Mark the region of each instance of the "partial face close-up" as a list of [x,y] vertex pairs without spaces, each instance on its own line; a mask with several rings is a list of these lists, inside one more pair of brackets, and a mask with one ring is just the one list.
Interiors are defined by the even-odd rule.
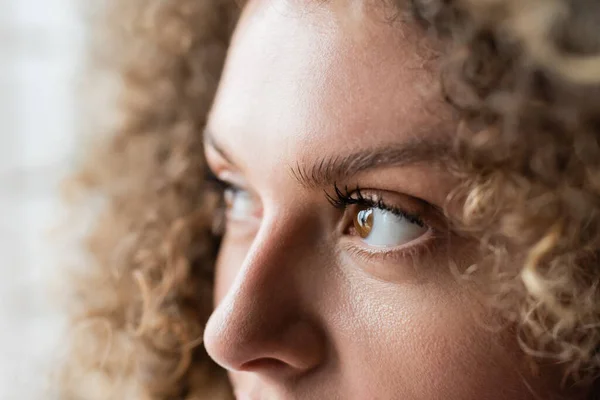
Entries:
[[215,308],[203,335],[209,355],[228,371],[238,399],[365,399],[456,400],[533,399],[542,394],[513,338],[495,334],[474,290],[456,279],[453,269],[463,269],[473,262],[473,244],[451,231],[442,209],[456,182],[445,165],[457,123],[450,106],[443,101],[437,78],[442,47],[413,22],[405,21],[384,6],[358,1],[305,2],[277,1],[252,1],[245,9],[233,39],[206,131],[206,158],[215,176],[225,183],[226,225],[216,269]]

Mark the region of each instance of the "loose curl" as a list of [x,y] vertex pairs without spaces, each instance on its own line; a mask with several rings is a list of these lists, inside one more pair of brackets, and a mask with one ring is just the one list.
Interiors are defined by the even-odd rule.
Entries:
[[[92,36],[91,65],[95,71],[109,71],[120,84],[112,123],[97,124],[106,135],[96,131],[73,185],[80,205],[95,200],[100,206],[85,242],[87,264],[73,273],[74,289],[72,346],[61,384],[62,399],[231,399],[225,374],[208,358],[201,341],[204,325],[212,309],[213,263],[219,240],[211,233],[216,200],[204,183],[205,166],[201,135],[220,75],[229,39],[241,7],[232,0],[130,0],[110,2]],[[459,111],[462,121],[456,136],[456,162],[452,169],[463,183],[449,195],[448,208],[460,205],[461,214],[449,213],[458,230],[481,239],[481,260],[461,273],[463,278],[481,280],[488,302],[511,324],[518,327],[518,338],[524,350],[537,358],[561,362],[568,379],[592,381],[600,369],[600,136],[600,3],[591,0],[414,0],[397,2],[426,30],[446,40],[448,50],[440,76],[447,100]]]

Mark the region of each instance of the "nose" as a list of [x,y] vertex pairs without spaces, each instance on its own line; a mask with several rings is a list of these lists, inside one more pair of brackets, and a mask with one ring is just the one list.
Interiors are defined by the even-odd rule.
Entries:
[[313,370],[323,362],[325,353],[324,335],[317,322],[314,310],[310,309],[310,300],[315,288],[305,264],[311,249],[302,249],[296,234],[282,232],[273,226],[266,226],[262,227],[239,268],[233,281],[208,321],[204,335],[204,341],[207,352],[221,366],[231,371],[253,372],[272,377],[295,377]]

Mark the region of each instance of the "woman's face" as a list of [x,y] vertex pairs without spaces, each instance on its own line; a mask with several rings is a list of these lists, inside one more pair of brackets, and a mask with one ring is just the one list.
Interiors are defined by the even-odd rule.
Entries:
[[450,108],[443,103],[437,83],[438,46],[415,27],[399,21],[391,22],[389,10],[362,7],[361,1],[306,4],[302,1],[254,1],[246,8],[234,38],[206,134],[206,153],[211,168],[218,178],[231,185],[225,195],[228,207],[226,228],[216,272],[216,308],[206,327],[205,346],[214,360],[229,371],[238,399],[395,399],[428,400],[533,399],[523,357],[515,346],[484,327],[485,313],[471,292],[454,278],[450,266],[463,267],[473,261],[471,244],[449,232],[440,208],[456,182],[443,166],[456,124]]

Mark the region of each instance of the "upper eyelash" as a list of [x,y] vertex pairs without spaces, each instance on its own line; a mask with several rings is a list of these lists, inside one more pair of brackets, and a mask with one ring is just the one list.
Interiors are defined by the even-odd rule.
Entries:
[[386,203],[381,197],[376,200],[375,199],[364,196],[362,190],[358,185],[354,190],[350,190],[346,185],[342,191],[338,185],[334,183],[334,194],[332,195],[326,192],[326,197],[330,204],[336,208],[344,211],[349,205],[356,205],[375,208],[391,212],[395,215],[403,218],[410,222],[418,225],[424,227],[425,225],[422,219],[417,215],[409,213],[397,207],[392,206]]
[[232,185],[228,182],[222,180],[217,177],[212,171],[208,169],[205,173],[204,181],[208,183],[211,187],[211,188],[216,189],[220,191],[224,191],[226,189],[230,188]]
[[208,170],[205,174],[205,178],[204,180],[208,183],[210,188],[217,191],[222,196],[227,190],[231,190],[236,192],[242,190],[240,187],[230,182],[221,179],[215,175],[212,171]]

